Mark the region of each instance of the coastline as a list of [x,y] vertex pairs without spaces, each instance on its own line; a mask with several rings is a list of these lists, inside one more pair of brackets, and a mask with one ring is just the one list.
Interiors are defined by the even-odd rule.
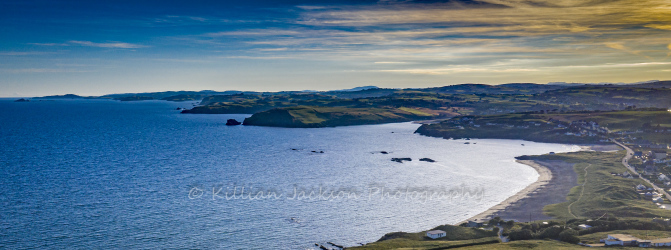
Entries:
[[538,163],[538,162],[531,160],[516,160],[516,162],[532,167],[539,173],[539,177],[535,182],[498,204],[481,213],[467,219],[454,225],[458,225],[468,221],[473,221],[482,222],[488,220],[505,211],[521,200],[530,197],[531,194],[539,189],[541,189],[552,182],[553,176],[552,171],[547,167]]
[[[559,161],[516,160],[516,162],[532,167],[538,172],[539,176],[536,181],[512,196],[483,212],[458,223],[456,225],[469,221],[475,221],[480,222],[488,220],[499,215],[503,219],[521,221],[530,221],[536,219],[550,219],[550,217],[543,214],[543,206],[551,204],[560,203],[565,201],[565,197],[573,186],[577,185],[577,176],[574,172],[571,164]],[[587,144],[579,145],[581,151],[588,151],[609,152],[618,151],[617,145]]]

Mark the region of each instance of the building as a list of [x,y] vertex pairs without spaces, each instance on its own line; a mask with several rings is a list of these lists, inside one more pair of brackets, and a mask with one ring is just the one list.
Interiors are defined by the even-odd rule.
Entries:
[[476,222],[478,221],[476,220],[474,221],[468,221],[467,223],[467,227],[482,227],[483,225],[483,223]]
[[436,239],[439,238],[444,237],[446,236],[446,232],[441,230],[432,230],[427,232],[426,236],[432,239]]
[[661,238],[663,239],[659,239],[653,240],[651,242],[651,246],[655,247],[670,246],[671,246],[671,238]]
[[613,245],[630,246],[637,246],[640,239],[637,238],[630,235],[620,234],[612,234],[607,236],[609,237],[604,241],[605,245],[609,246]]
[[640,240],[637,243],[639,248],[640,247],[651,247],[652,245],[652,241],[648,240]]
[[586,229],[588,229],[592,227],[592,226],[584,224],[580,224],[578,227],[583,230]]
[[664,151],[655,150],[654,152],[653,150],[655,157],[654,155],[654,159],[662,160],[663,159],[667,158],[667,153],[668,152]]
[[648,188],[647,187],[641,184],[640,183],[637,187],[636,185],[636,189],[640,191],[644,191]]

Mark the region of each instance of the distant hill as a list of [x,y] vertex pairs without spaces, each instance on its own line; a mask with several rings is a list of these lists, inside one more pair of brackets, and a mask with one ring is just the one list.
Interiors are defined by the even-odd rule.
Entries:
[[411,89],[413,90],[446,94],[535,94],[558,89],[567,88],[567,86],[541,84],[527,83],[511,83],[507,84],[498,85],[478,84],[466,84],[452,85],[441,87],[417,89]]
[[[228,95],[233,94],[242,93],[242,91],[223,91],[219,92],[210,90],[205,90],[201,91],[169,91],[159,92],[137,93],[131,93],[111,94],[100,96],[100,98],[117,99],[115,100],[128,99],[146,99],[150,98],[160,100],[162,99],[167,100],[172,97],[181,96],[174,99],[176,100],[183,101],[195,100],[199,100],[206,96],[219,95]],[[189,96],[188,98],[185,96]]]
[[32,99],[87,99],[96,98],[94,97],[85,97],[73,94],[66,94],[64,95],[55,95],[40,97],[36,97]]
[[378,89],[378,87],[376,86],[360,86],[362,87],[357,87],[349,89],[337,90],[332,90],[335,91],[339,91],[343,92],[350,91],[358,91],[372,89]]
[[644,83],[631,85],[629,86],[634,86],[642,88],[671,88],[671,81],[656,81],[652,82]]

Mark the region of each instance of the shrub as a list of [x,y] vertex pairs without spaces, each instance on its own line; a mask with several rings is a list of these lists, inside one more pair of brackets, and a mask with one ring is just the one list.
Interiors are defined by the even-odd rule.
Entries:
[[577,236],[576,237],[577,233],[575,230],[571,229],[566,229],[559,234],[559,240],[562,241],[573,244],[576,244],[580,242],[580,240]]
[[529,230],[515,230],[517,231],[512,231],[509,233],[509,237],[511,241],[524,240],[528,240],[533,239],[533,236],[531,231]]

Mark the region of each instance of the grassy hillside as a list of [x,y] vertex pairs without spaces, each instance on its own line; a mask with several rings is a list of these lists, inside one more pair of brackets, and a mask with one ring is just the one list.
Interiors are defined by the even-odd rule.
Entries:
[[[553,240],[526,240],[524,241],[516,241],[507,243],[503,243],[494,245],[486,245],[474,246],[459,248],[457,249],[464,250],[488,250],[492,249],[503,250],[526,249],[553,250],[561,250],[584,249],[576,245]],[[638,247],[617,247],[617,249],[641,249]]]
[[640,239],[650,240],[671,237],[671,231],[642,230],[614,230],[616,231],[602,232],[595,233],[584,235],[579,237],[582,241],[591,244],[599,243],[599,240],[606,238],[608,234],[624,234],[631,235]]
[[531,99],[535,100],[555,103],[569,105],[577,105],[585,107],[578,109],[593,110],[611,110],[613,106],[618,106],[622,109],[627,106],[650,107],[671,107],[671,89],[663,88],[659,88],[653,89],[648,87],[628,86],[592,86],[590,85],[556,90],[534,95]]
[[[504,139],[520,139],[539,142],[572,143],[603,143],[604,139],[621,137],[620,135],[586,129],[578,125],[571,125],[572,122],[578,122],[582,121],[598,123],[601,127],[607,127],[611,132],[630,131],[638,131],[633,137],[659,143],[667,143],[671,141],[671,133],[659,130],[671,129],[671,112],[666,110],[644,109],[622,111],[578,111],[561,113],[557,112],[542,113],[536,112],[494,115],[470,116],[457,117],[437,124],[424,125],[416,131],[420,134],[430,136],[446,138],[481,138]],[[581,135],[575,135],[582,132],[592,132]]]
[[671,112],[664,110],[637,110],[633,111],[620,111],[598,112],[580,112],[561,114],[552,114],[544,116],[563,121],[568,121],[585,120],[598,122],[602,126],[606,126],[612,131],[630,131],[642,129],[646,123],[651,126],[655,126],[659,125],[664,128],[671,128]]
[[246,119],[243,124],[246,125],[288,127],[300,128],[323,127],[387,123],[394,122],[403,122],[407,121],[429,119],[435,116],[418,110],[414,110],[407,108],[353,108],[335,107],[321,107],[299,106],[293,107],[279,108],[257,113]]
[[[469,116],[456,117],[446,121],[436,124],[424,124],[415,132],[423,135],[435,137],[459,139],[464,138],[499,139],[517,139],[540,142],[567,143],[583,144],[592,143],[600,143],[600,141],[605,139],[605,135],[583,136],[574,135],[582,130],[575,128],[570,128],[568,124],[548,121],[549,117],[541,114],[505,114],[503,115]],[[568,131],[573,134],[567,135]],[[557,127],[561,124],[563,127]]]
[[657,208],[651,201],[643,199],[633,188],[639,184],[647,185],[640,179],[629,179],[613,175],[610,173],[622,173],[628,170],[620,163],[625,151],[617,153],[591,152],[581,152],[531,157],[531,159],[550,160],[558,160],[575,163],[574,170],[578,175],[580,185],[584,184],[584,192],[582,186],[577,186],[571,189],[566,202],[546,206],[544,210],[547,214],[559,219],[588,218],[599,217],[606,213],[611,216],[622,217],[650,218],[657,217],[671,217],[671,210]]
[[443,225],[430,230],[442,230],[445,231],[447,236],[436,240],[425,237],[427,231],[412,233],[399,232],[386,234],[377,242],[368,244],[364,246],[353,248],[354,249],[401,249],[405,248],[420,249],[432,249],[444,247],[453,247],[470,245],[475,244],[485,244],[498,243],[498,239],[495,232],[472,228],[448,225]]

